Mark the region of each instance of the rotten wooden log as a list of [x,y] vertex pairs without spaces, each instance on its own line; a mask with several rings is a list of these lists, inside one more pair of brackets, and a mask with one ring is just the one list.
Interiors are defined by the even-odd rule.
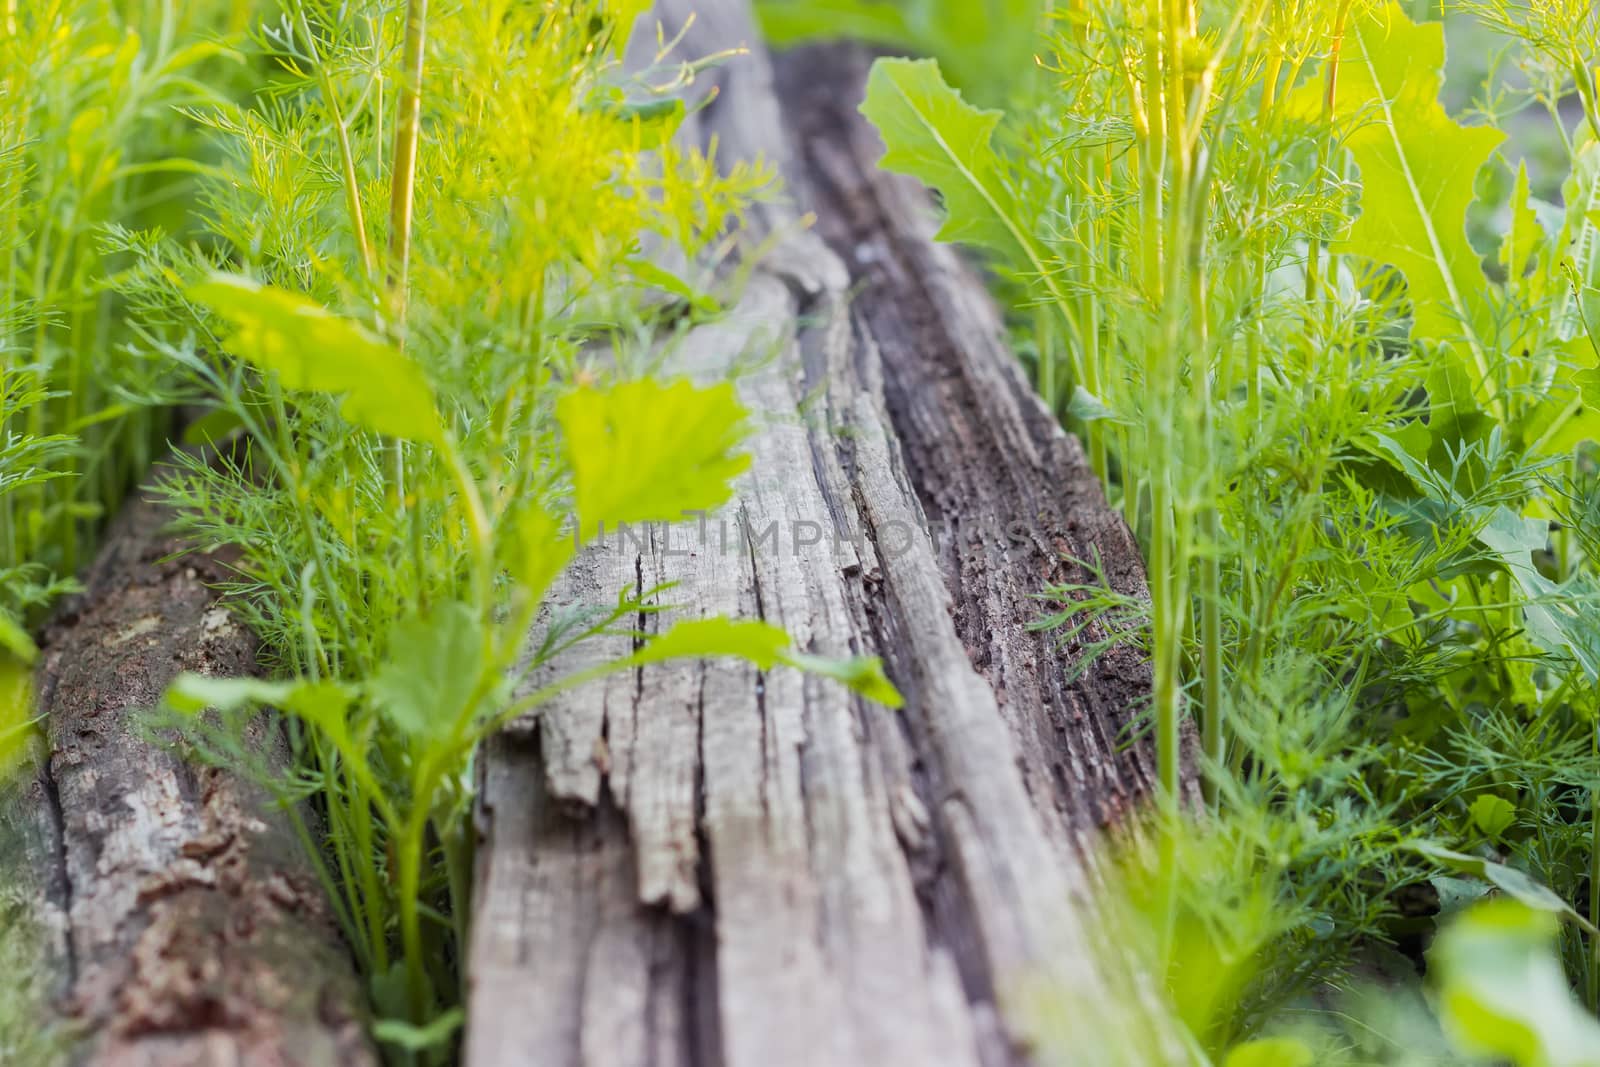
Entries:
[[754,362],[736,383],[756,422],[752,467],[726,509],[689,526],[620,532],[587,551],[566,578],[561,597],[576,603],[674,581],[669,611],[640,620],[651,633],[685,617],[726,613],[775,621],[813,653],[882,655],[908,706],[894,713],[813,678],[725,663],[651,668],[593,685],[497,738],[483,760],[466,1057],[470,1067],[629,1065],[668,1067],[1042,1062],[1051,1027],[1037,1003],[1092,1005],[1110,995],[1087,912],[1100,877],[1100,836],[1153,790],[1153,753],[1128,735],[1148,695],[1149,667],[1131,648],[1113,650],[1076,669],[1100,633],[1092,627],[1067,644],[1029,627],[1044,607],[1034,596],[1050,582],[1087,579],[1071,561],[1098,555],[1118,590],[1143,595],[1143,569],[1134,541],[1105,501],[1080,449],[1038,401],[1004,342],[1003,324],[980,279],[951,249],[935,243],[933,206],[920,188],[875,168],[882,146],[858,114],[868,57],[849,46],[812,49],[771,61],[759,46],[744,0],[661,5],[668,37],[695,11],[683,48],[691,56],[753,46],[712,74],[719,93],[694,121],[724,163],[762,157],[778,166],[796,203],[762,205],[753,224],[774,240],[727,319],[695,330],[678,354],[681,371],[713,377]]
[[[149,499],[134,502],[110,529],[105,547],[85,578],[85,590],[49,629],[37,678],[40,707],[46,718],[47,760],[29,795],[42,825],[34,858],[44,864],[42,912],[36,917],[59,971],[60,999],[76,1042],[70,1059],[97,1067],[339,1067],[377,1063],[363,1031],[364,996],[321,889],[286,813],[274,806],[265,790],[217,769],[190,765],[177,751],[150,740],[138,719],[180,670],[234,676],[255,672],[256,641],[219,603],[215,586],[229,576],[218,556],[182,553],[181,542],[163,532],[171,513]],[[271,753],[282,741],[263,718],[255,745]]]

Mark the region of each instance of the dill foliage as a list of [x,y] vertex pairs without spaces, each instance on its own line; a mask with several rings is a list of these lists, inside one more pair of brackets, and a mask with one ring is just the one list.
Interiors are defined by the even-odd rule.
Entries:
[[69,588],[104,515],[114,509],[162,442],[168,416],[134,402],[125,389],[137,387],[144,373],[126,347],[132,337],[111,280],[129,262],[103,244],[106,226],[142,221],[185,229],[178,205],[203,163],[190,129],[174,108],[219,101],[232,90],[227,49],[216,41],[228,31],[232,3],[112,5],[79,0],[8,3],[0,14],[0,678],[0,771],[17,759],[32,715],[26,678],[34,652],[29,633],[49,603]]
[[[1394,0],[1123,2],[1076,0],[1037,22],[1035,53],[1051,88],[1013,90],[1006,111],[974,108],[932,60],[880,59],[861,108],[886,141],[885,167],[915,175],[941,194],[944,239],[966,243],[993,264],[1044,400],[1084,436],[1092,463],[1148,551],[1152,600],[1146,607],[1108,592],[1088,564],[1043,624],[1143,642],[1155,665],[1154,728],[1167,799],[1177,796],[1180,717],[1200,719],[1209,817],[1198,825],[1165,811],[1133,931],[1205,1054],[1253,1064],[1303,1061],[1248,1042],[1397,947],[1414,953],[1440,916],[1493,889],[1567,917],[1558,934],[1567,974],[1593,1012],[1600,1004],[1597,706],[1600,558],[1594,555],[1600,294],[1600,109],[1596,108],[1600,21],[1590,3],[1491,1],[1452,5],[1453,29],[1478,34],[1498,57],[1465,118],[1442,105],[1445,33]],[[1530,1063],[1593,1061],[1483,1043],[1469,1022],[1446,1013],[1431,1025],[1439,1048]],[[1550,174],[1535,173],[1506,146],[1506,132],[1535,120],[1559,130]],[[1463,1010],[1490,1018],[1510,991],[1458,967]],[[1315,1055],[1332,1063],[1363,1044],[1324,1017]],[[1517,950],[1548,960],[1555,925],[1526,930]],[[1468,212],[1497,221],[1486,249],[1468,240]],[[1355,1062],[1421,1062],[1391,1047]],[[1548,1037],[1571,1019],[1517,1020]]]

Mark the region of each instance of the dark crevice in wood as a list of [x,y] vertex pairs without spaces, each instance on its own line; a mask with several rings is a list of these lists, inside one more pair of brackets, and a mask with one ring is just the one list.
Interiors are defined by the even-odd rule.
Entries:
[[[66,826],[60,793],[50,761],[45,759],[39,769],[37,784],[38,796],[42,802],[44,835],[50,867],[43,885],[46,896],[46,907],[63,916],[71,916],[73,907],[73,884],[67,857]],[[67,936],[60,939],[62,972],[60,979],[63,988],[71,989],[79,978],[79,966],[73,939]],[[48,677],[40,695],[40,708],[53,705],[54,677]]]
[[[896,715],[894,722],[909,759],[906,766],[909,788],[925,824],[917,836],[896,832],[909,869],[916,873],[914,884],[922,915],[926,943],[932,952],[943,952],[953,961],[967,1000],[973,1005],[994,1003],[996,996],[993,977],[985,963],[973,902],[959,891],[959,881],[952,868],[952,849],[944,834],[944,820],[936,815],[959,796],[959,784],[944,779],[935,769],[941,764],[917,715]],[[899,628],[893,610],[872,612],[874,646],[882,651],[890,677],[913,680],[920,674],[915,663],[906,660],[901,653],[910,643]],[[924,705],[930,697],[903,681],[898,682],[910,708]],[[872,543],[884,543],[873,530]],[[1008,1056],[1003,1062],[1016,1062]]]
[[712,844],[706,829],[704,753],[704,718],[703,707],[696,747],[702,757],[697,761],[695,791],[695,838],[697,849],[696,879],[701,906],[692,913],[672,917],[678,949],[685,963],[681,992],[685,1039],[685,1064],[722,1067],[723,1061],[717,1024],[717,975],[715,965],[715,883],[712,871]]
[[[762,621],[769,621],[763,606],[763,596],[756,559],[756,548],[751,536],[751,527],[745,510],[741,506],[738,521],[744,555],[752,585],[756,618]],[[705,780],[705,710],[702,698],[699,721],[697,775],[700,803],[696,813],[697,839],[701,840],[703,848],[710,844],[704,828],[705,816],[704,794]],[[754,676],[754,710],[760,722],[760,750],[764,757],[770,747],[769,720],[766,699],[766,671],[757,671]],[[764,775],[759,784],[759,805],[764,819],[770,819],[772,813],[767,790],[767,780]],[[703,867],[709,872],[709,866],[703,858],[709,856],[709,851],[702,851]]]

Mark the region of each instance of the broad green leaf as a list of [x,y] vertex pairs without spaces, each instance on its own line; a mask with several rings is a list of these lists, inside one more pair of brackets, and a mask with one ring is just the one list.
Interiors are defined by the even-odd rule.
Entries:
[[890,707],[900,707],[904,701],[883,672],[881,661],[874,657],[829,658],[793,650],[790,637],[783,629],[762,621],[715,618],[682,621],[644,646],[631,660],[637,664],[659,663],[667,660],[730,657],[744,660],[766,672],[781,664],[839,681],[855,692]]
[[898,0],[889,4],[878,0],[765,0],[757,5],[765,38],[783,46],[811,39],[859,39],[902,54],[931,55],[963,91],[987,102],[1002,103],[1013,90],[1040,71],[1034,57],[1041,40],[1040,21],[1052,6],[1044,0]]
[[259,679],[215,677],[186,672],[178,676],[170,685],[165,696],[165,704],[173,710],[185,714],[198,714],[208,709],[232,711],[259,705],[282,707],[287,705],[300,688],[300,684],[292,681],[272,682]]
[[580,387],[558,400],[557,413],[574,482],[574,493],[583,538],[591,538],[606,524],[679,520],[691,512],[714,509],[732,497],[731,481],[749,466],[749,456],[737,451],[744,434],[745,412],[729,383],[702,388],[682,379],[668,384],[650,378],[600,388]]
[[1570,654],[1591,681],[1600,681],[1600,646],[1592,622],[1578,609],[1583,595],[1563,595],[1573,591],[1545,577],[1534,564],[1532,554],[1547,547],[1549,535],[1548,522],[1544,519],[1524,517],[1503,506],[1490,511],[1477,538],[1494,553],[1509,571],[1527,602],[1523,609],[1529,637],[1546,652]]
[[1373,453],[1389,460],[1404,475],[1414,488],[1431,498],[1439,498],[1459,508],[1463,504],[1455,493],[1440,493],[1438,484],[1439,480],[1428,467],[1426,458],[1433,440],[1420,425],[1414,423],[1409,428],[1417,432],[1401,440],[1383,433],[1370,434]]
[[378,713],[408,737],[432,738],[449,731],[470,709],[482,674],[485,632],[477,612],[463,602],[449,601],[435,606],[427,616],[414,616],[398,622],[391,633],[386,660],[367,685],[367,693]]
[[426,1024],[421,1026],[402,1019],[390,1018],[375,1021],[372,1028],[373,1037],[382,1043],[412,1053],[424,1052],[430,1049],[441,1047],[452,1038],[465,1022],[465,1014],[462,1008],[456,1007],[440,1013]]
[[767,0],[756,5],[764,38],[775,46],[782,47],[811,40],[856,39],[899,50],[915,51],[918,43],[908,17],[909,4],[857,0]]
[[1531,203],[1530,183],[1526,161],[1519,164],[1510,204],[1511,216],[1510,225],[1502,240],[1498,255],[1498,261],[1506,273],[1509,284],[1516,286],[1527,270],[1530,261],[1545,240],[1545,234]]
[[1592,410],[1600,410],[1600,366],[1580,371],[1573,376],[1573,381],[1578,387],[1584,405]]
[[1460,1051],[1472,1056],[1511,1062],[1518,1067],[1591,1067],[1600,1063],[1600,1025],[1574,1000],[1555,946],[1557,924],[1554,916],[1509,899],[1490,900],[1467,911],[1443,930],[1428,953],[1429,973],[1435,983],[1438,1015],[1447,1035]]
[[896,708],[903,706],[903,698],[884,672],[882,661],[877,657],[860,656],[841,659],[832,659],[799,652],[789,652],[783,655],[784,662],[800,670],[836,680],[871,700],[889,707]]
[[1485,899],[1492,892],[1492,887],[1482,881],[1445,875],[1437,875],[1427,879],[1439,896],[1439,916],[1448,918]]
[[1103,401],[1080,385],[1076,385],[1068,405],[1067,413],[1079,421],[1085,423],[1100,421],[1127,422]]
[[1494,428],[1495,422],[1484,413],[1477,400],[1475,382],[1471,372],[1458,361],[1440,359],[1429,371],[1426,378],[1429,406],[1427,433],[1431,440],[1427,459],[1434,469],[1447,470],[1451,468],[1450,454],[1464,445],[1484,440]]
[[[937,61],[884,58],[873,63],[860,111],[877,129],[887,149],[879,164],[885,169],[914,177],[940,194],[945,218],[936,238],[950,242],[961,242],[987,249],[1028,284],[1039,286],[1048,304],[1064,314],[1072,302],[1059,284],[1049,251],[1036,236],[1036,209],[1024,210],[1007,179],[1005,165],[994,147],[993,136],[1003,113],[975,108],[945,82]],[[1072,348],[1073,381],[1085,379],[1077,348]]]
[[34,702],[33,672],[28,663],[14,656],[0,655],[0,785],[4,785],[25,759],[37,721]]
[[742,659],[763,670],[769,670],[779,663],[790,644],[789,635],[779,627],[758,620],[736,620],[723,617],[680,621],[644,646],[634,657],[640,665],[675,659],[695,659],[727,656]]
[[1547,520],[1523,516],[1505,506],[1493,508],[1469,506],[1454,489],[1444,485],[1408,447],[1391,437],[1374,433],[1371,438],[1375,453],[1391,459],[1421,493],[1471,518],[1477,526],[1477,540],[1491,552],[1496,563],[1510,573],[1526,600],[1522,608],[1529,638],[1547,652],[1570,655],[1592,681],[1600,681],[1600,637],[1579,609],[1582,598],[1563,594],[1573,592],[1540,574],[1532,554],[1547,547],[1549,533]]
[[1245,1042],[1229,1050],[1222,1067],[1311,1067],[1315,1062],[1315,1055],[1307,1045],[1298,1039],[1283,1037],[1272,1037]]
[[1479,539],[1502,559],[1514,572],[1524,567],[1531,568],[1531,553],[1547,548],[1549,536],[1548,520],[1523,517],[1508,507],[1502,506],[1487,512],[1487,521],[1479,534]]
[[1592,612],[1584,609],[1594,601],[1594,591],[1581,572],[1562,585],[1544,577],[1531,562],[1513,567],[1513,575],[1522,592],[1531,602],[1524,608],[1529,638],[1546,652],[1570,654],[1591,684],[1600,682],[1600,632],[1594,625]]
[[627,260],[625,266],[628,272],[641,284],[677,297],[695,311],[705,315],[714,315],[722,309],[715,296],[697,288],[678,275],[641,256]]
[[[1535,273],[1526,280],[1529,303],[1551,309],[1540,329],[1547,362],[1531,382],[1541,394],[1539,406],[1527,416],[1528,437],[1537,441],[1543,456],[1568,456],[1582,443],[1600,440],[1600,369],[1576,369],[1595,362],[1600,350],[1600,228],[1600,144],[1589,142],[1578,149],[1571,174],[1563,186],[1564,211],[1554,240],[1546,241]],[[1580,406],[1572,407],[1574,391]]]
[[1600,231],[1595,222],[1595,214],[1600,211],[1600,143],[1590,142],[1578,151],[1571,174],[1563,186],[1563,197],[1567,211],[1561,232],[1545,258],[1544,270],[1546,291],[1555,298],[1551,330],[1559,341],[1580,342],[1575,350],[1592,352],[1589,342],[1591,331],[1600,330]]
[[613,86],[595,92],[582,106],[583,111],[606,115],[627,125],[640,152],[660,151],[669,144],[680,129],[687,110],[683,100],[678,97],[630,97],[622,86]]
[[[1490,127],[1465,127],[1451,119],[1439,101],[1446,49],[1441,23],[1412,24],[1399,3],[1391,0],[1354,19],[1339,60],[1337,108],[1340,115],[1357,122],[1346,142],[1361,173],[1361,214],[1334,250],[1393,266],[1405,276],[1414,310],[1413,335],[1420,339],[1462,341],[1479,397],[1487,402],[1495,394],[1491,366],[1489,286],[1464,230],[1467,210],[1474,197],[1475,176],[1506,136]],[[1301,91],[1301,108],[1322,106],[1313,102],[1326,82],[1325,71]]]
[[387,969],[375,972],[369,979],[369,995],[376,1016],[380,1019],[401,1019],[410,1009],[408,986],[408,978],[403,960],[394,960]]
[[1491,794],[1485,794],[1478,797],[1471,805],[1469,811],[1473,822],[1483,833],[1492,838],[1497,838],[1514,824],[1516,817],[1516,810],[1513,804],[1501,797]]
[[1454,851],[1429,841],[1413,841],[1406,844],[1408,849],[1446,868],[1477,877],[1490,884],[1525,907],[1567,920],[1592,933],[1596,930],[1586,919],[1558,895],[1522,871],[1477,856]]
[[963,90],[992,103],[1004,103],[1007,96],[1041,69],[1034,55],[1049,32],[1041,29],[1041,21],[1058,5],[1049,0],[922,0],[909,6],[908,23],[915,38],[927,44],[924,50],[936,56]]
[[625,49],[636,23],[652,6],[652,0],[603,0],[599,6],[613,27],[609,44],[618,55]]
[[178,676],[169,686],[163,701],[169,709],[185,714],[197,714],[207,709],[234,711],[256,706],[270,706],[288,712],[317,725],[340,720],[353,698],[351,690],[338,682],[301,680],[272,681],[250,678],[221,678],[186,672]]
[[1580,390],[1582,408],[1574,413],[1566,410],[1564,405],[1546,403],[1538,421],[1530,421],[1530,436],[1541,442],[1538,455],[1548,457],[1568,457],[1582,444],[1600,441],[1600,368],[1574,374],[1571,384]]
[[934,60],[878,59],[872,67],[861,112],[874,124],[888,148],[879,165],[916,178],[941,193],[946,217],[937,239],[978,245],[1000,254],[1011,265],[1042,270],[1042,263],[1015,199],[1004,179],[1003,166],[991,140],[1003,113],[975,108],[946,83]]
[[27,632],[17,620],[4,611],[0,611],[0,653],[6,653],[25,664],[32,664],[37,656],[37,647]]
[[383,338],[301,295],[236,275],[218,273],[190,289],[189,296],[229,323],[233,330],[226,342],[229,351],[262,370],[276,374],[286,389],[343,395],[340,411],[348,421],[371,431],[403,439],[439,443],[445,435],[430,387],[420,367]]
[[269,681],[251,678],[221,678],[186,672],[174,679],[164,695],[163,702],[171,710],[181,714],[196,715],[208,709],[230,712],[261,706],[273,707],[293,716],[320,730],[343,752],[353,754],[360,751],[350,733],[347,712],[356,694],[340,682],[303,680]]
[[227,408],[215,408],[185,427],[182,438],[184,444],[192,446],[214,445],[223,441],[232,433],[243,425],[243,421],[237,413]]
[[501,550],[503,565],[519,587],[522,595],[536,599],[540,598],[566,567],[575,553],[574,539],[571,533],[563,529],[561,521],[541,507],[528,505],[518,512],[509,525],[510,541]]

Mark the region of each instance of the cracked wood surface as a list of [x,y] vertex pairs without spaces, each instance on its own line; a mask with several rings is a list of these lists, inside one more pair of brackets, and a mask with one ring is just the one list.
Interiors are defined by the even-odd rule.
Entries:
[[[178,555],[181,545],[162,531],[171,514],[149,501],[138,501],[111,527],[105,548],[84,579],[87,588],[50,627],[37,680],[41,710],[46,716],[48,759],[31,794],[47,865],[45,929],[50,933],[68,1023],[81,1037],[72,1061],[103,1067],[338,1067],[376,1063],[363,1033],[364,998],[319,886],[287,818],[263,791],[216,769],[193,767],[172,750],[147,740],[137,721],[138,710],[155,705],[169,680],[182,670],[237,676],[255,672],[256,641],[219,605],[214,586],[229,576],[221,560],[204,554]],[[264,728],[256,742],[265,753],[282,742]]]
[[794,202],[760,205],[753,223],[774,239],[729,316],[692,333],[676,356],[681,371],[713,377],[739,366],[739,395],[754,413],[753,464],[728,507],[695,523],[615,533],[587,552],[566,577],[557,600],[602,602],[671,581],[670,611],[640,619],[648,633],[684,618],[722,613],[772,620],[819,655],[879,654],[908,703],[900,713],[869,704],[820,679],[726,662],[654,666],[584,688],[496,739],[484,754],[466,1058],[470,1067],[565,1064],[763,1067],[790,1064],[1019,1064],[1037,1061],[1047,1026],[1035,1005],[1041,988],[1058,1004],[1091,1003],[1105,991],[1081,910],[1096,879],[1095,840],[1152,789],[1153,754],[1123,739],[1149,689],[1148,667],[1130,651],[1115,651],[1074,672],[1081,650],[1029,629],[1045,583],[1083,577],[1066,561],[1098,550],[1117,588],[1143,595],[1143,569],[1130,534],[1106,505],[1079,448],[1039,403],[1004,343],[1001,321],[980,280],[950,249],[934,244],[932,205],[916,185],[875,170],[881,147],[857,112],[868,59],[852,48],[809,49],[771,62],[759,46],[744,0],[675,0],[661,8],[669,36],[695,10],[682,55],[757,46],[710,74],[720,93],[693,121],[723,162],[763,157],[780,167]]

